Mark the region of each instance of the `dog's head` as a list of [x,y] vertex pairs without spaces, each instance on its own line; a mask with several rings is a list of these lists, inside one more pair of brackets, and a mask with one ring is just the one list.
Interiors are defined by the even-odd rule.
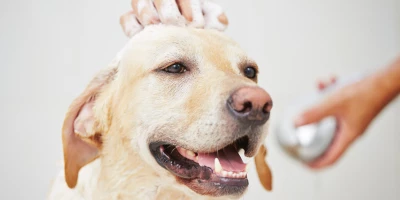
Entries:
[[[96,158],[118,151],[130,152],[133,156],[122,156],[119,160],[140,159],[137,163],[148,167],[161,178],[169,179],[202,195],[219,196],[241,196],[248,186],[246,166],[239,154],[243,152],[246,157],[253,157],[258,151],[267,133],[266,126],[272,106],[272,100],[266,91],[257,86],[258,67],[237,44],[222,33],[217,31],[157,25],[148,27],[131,39],[112,66],[99,73],[92,81],[85,90],[72,104],[64,122],[63,135],[66,181],[71,188],[76,185],[79,169]],[[132,169],[136,166],[128,166],[126,170]]]

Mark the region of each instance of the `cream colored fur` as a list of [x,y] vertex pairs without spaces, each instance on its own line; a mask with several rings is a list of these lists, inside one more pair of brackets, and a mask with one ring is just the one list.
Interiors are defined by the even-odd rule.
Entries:
[[[70,169],[61,171],[54,181],[48,199],[60,200],[65,199],[105,200],[122,199],[230,199],[199,195],[184,185],[177,182],[172,174],[157,164],[150,152],[148,146],[149,142],[158,139],[166,141],[177,141],[182,147],[196,151],[215,151],[233,142],[237,135],[236,123],[228,118],[224,111],[226,98],[237,87],[257,85],[255,81],[242,76],[242,67],[255,64],[237,44],[222,33],[217,31],[157,25],[147,27],[132,38],[112,63],[95,78],[71,106],[64,125],[64,152],[68,163],[75,162],[76,157],[70,157],[73,146],[65,135],[68,131],[75,130],[73,133],[84,142],[98,149],[93,158],[85,158],[88,162],[79,172],[76,188],[69,188],[66,183],[66,176],[70,176]],[[93,121],[77,120],[73,114],[83,104],[87,105],[93,99]],[[178,61],[186,64],[191,69],[185,74],[168,74],[160,70]],[[259,148],[265,138],[267,125],[254,131],[259,135],[258,140],[253,141]],[[71,128],[68,121],[75,118],[74,124],[83,129]],[[92,138],[96,134],[100,134],[101,142]],[[248,156],[254,156],[257,152],[248,152]],[[74,180],[73,175],[67,179]]]

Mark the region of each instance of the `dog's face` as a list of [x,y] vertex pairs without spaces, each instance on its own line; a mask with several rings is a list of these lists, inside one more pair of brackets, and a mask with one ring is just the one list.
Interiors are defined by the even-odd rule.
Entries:
[[256,85],[258,67],[237,44],[218,31],[162,26],[148,27],[132,39],[121,54],[116,68],[109,69],[99,74],[80,97],[73,104],[65,121],[63,137],[67,180],[70,187],[74,186],[79,168],[101,155],[107,154],[112,148],[107,148],[116,137],[122,142],[121,148],[128,152],[134,152],[137,156],[133,158],[126,157],[123,159],[140,159],[154,170],[161,178],[172,179],[178,184],[182,185],[201,195],[218,196],[242,196],[248,185],[246,166],[238,152],[242,151],[248,157],[252,157],[256,154],[266,135],[266,126],[272,106],[272,101],[268,93]]

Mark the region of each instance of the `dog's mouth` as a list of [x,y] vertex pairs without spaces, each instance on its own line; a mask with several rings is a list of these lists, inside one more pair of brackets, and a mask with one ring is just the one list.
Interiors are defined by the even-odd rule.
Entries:
[[150,144],[150,151],[159,165],[166,169],[177,177],[179,181],[187,185],[195,191],[201,194],[207,194],[215,196],[240,194],[244,192],[248,185],[247,172],[247,163],[249,159],[244,156],[244,154],[249,147],[249,140],[247,136],[245,136],[222,148],[213,152],[195,152],[176,145],[174,145],[162,142],[155,142]]

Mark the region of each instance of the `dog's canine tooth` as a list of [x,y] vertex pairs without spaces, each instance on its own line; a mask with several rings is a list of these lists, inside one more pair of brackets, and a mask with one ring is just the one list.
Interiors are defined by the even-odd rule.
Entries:
[[187,150],[186,153],[187,156],[191,158],[194,158],[195,157],[195,153],[193,151]]
[[250,163],[248,164],[246,164],[245,170],[246,174],[249,170],[250,168]]
[[242,160],[242,162],[246,164],[250,162],[251,158],[248,157],[244,155],[245,153],[244,149],[242,148],[240,149],[239,149],[238,153],[240,156]]
[[[215,158],[215,164],[214,168],[216,173],[221,173],[222,169],[222,167],[220,163],[218,158]],[[224,170],[223,172],[225,172]]]
[[181,147],[176,147],[176,148],[181,155],[185,157],[187,156],[187,150]]
[[230,171],[226,173],[229,175],[227,176],[231,177],[233,177],[231,176],[235,173]]
[[245,152],[243,148],[240,148],[238,152],[238,153],[243,160],[244,154]]

